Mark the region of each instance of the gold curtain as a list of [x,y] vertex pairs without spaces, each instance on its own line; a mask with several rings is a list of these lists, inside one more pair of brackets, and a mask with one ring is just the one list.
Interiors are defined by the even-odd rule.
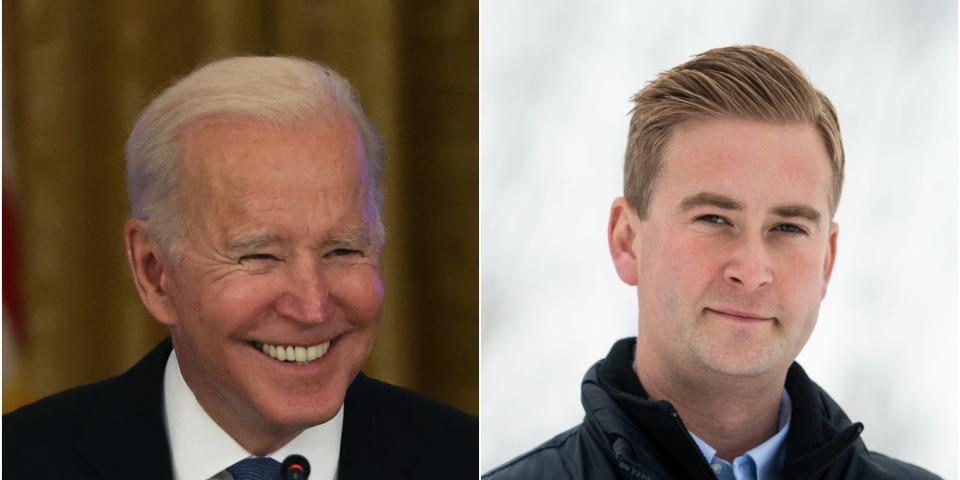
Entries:
[[[164,329],[147,315],[134,290],[123,249],[122,226],[128,215],[124,175],[123,144],[138,113],[160,89],[208,60],[236,54],[279,54],[305,57],[326,63],[352,81],[385,141],[387,156],[384,198],[387,235],[384,263],[387,296],[379,337],[365,371],[378,378],[416,390],[476,415],[478,411],[478,14],[476,1],[450,2],[213,0],[3,1],[4,172],[6,193],[20,217],[14,232],[21,246],[20,273],[3,281],[20,281],[27,328],[26,356],[16,365],[26,374],[30,400],[123,372],[167,334]],[[5,397],[4,410],[14,405]]]

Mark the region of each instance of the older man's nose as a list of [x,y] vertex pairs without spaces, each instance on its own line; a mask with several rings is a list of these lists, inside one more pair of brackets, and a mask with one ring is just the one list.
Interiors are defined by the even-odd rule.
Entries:
[[326,320],[329,314],[329,288],[319,272],[312,269],[308,272],[302,272],[296,275],[291,275],[287,287],[276,303],[277,313],[285,317],[304,323],[320,323]]
[[769,254],[761,238],[741,238],[733,247],[732,254],[724,268],[724,279],[750,293],[767,285],[773,281],[773,271]]

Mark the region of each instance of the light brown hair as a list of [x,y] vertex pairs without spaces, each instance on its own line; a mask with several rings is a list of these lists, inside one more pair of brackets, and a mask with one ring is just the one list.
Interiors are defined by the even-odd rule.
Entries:
[[756,46],[733,46],[706,51],[687,62],[664,72],[632,97],[633,102],[624,167],[624,196],[642,220],[647,217],[656,181],[662,167],[662,155],[673,127],[687,120],[714,117],[729,117],[746,118],[777,123],[799,121],[814,124],[823,139],[830,159],[833,181],[829,202],[831,217],[836,211],[843,183],[844,155],[836,111],[827,97],[815,88],[795,64],[776,50]]

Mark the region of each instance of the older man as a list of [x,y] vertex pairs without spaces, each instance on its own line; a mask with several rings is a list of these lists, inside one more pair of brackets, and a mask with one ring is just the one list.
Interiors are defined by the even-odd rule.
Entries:
[[312,467],[310,478],[468,478],[477,474],[477,419],[404,390],[370,379],[359,372],[374,342],[383,296],[379,257],[383,239],[379,185],[381,154],[378,140],[349,84],[335,72],[309,61],[276,57],[241,57],[215,62],[190,74],[156,97],[139,118],[126,147],[132,216],[125,226],[127,253],[138,292],[149,313],[169,328],[171,336],[126,374],[107,381],[71,390],[23,408],[4,417],[4,474],[12,478],[280,478],[282,461],[293,453],[304,456]]
[[491,479],[633,478],[638,479],[845,479],[936,478],[919,468],[869,451],[859,438],[863,425],[851,422],[835,402],[809,378],[794,360],[813,331],[836,258],[838,227],[833,221],[843,182],[844,158],[836,112],[827,97],[815,89],[792,62],[777,52],[752,45],[711,50],[661,75],[635,95],[625,162],[624,197],[613,201],[607,233],[612,261],[621,280],[637,288],[638,336],[616,342],[607,357],[589,370],[582,383],[583,423],[486,475]]

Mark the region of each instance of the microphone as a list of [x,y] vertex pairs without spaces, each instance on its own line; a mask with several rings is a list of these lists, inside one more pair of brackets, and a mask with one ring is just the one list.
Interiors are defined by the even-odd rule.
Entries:
[[300,455],[294,454],[286,457],[281,466],[281,477],[285,480],[306,480],[310,473],[310,465],[306,458]]

